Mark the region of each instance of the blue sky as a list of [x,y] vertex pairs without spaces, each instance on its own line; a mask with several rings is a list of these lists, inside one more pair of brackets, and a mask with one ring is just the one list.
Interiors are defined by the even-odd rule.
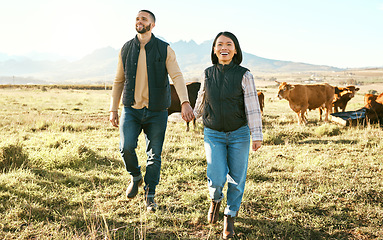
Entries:
[[141,9],[148,9],[155,13],[157,20],[153,33],[164,38],[169,42],[193,40],[198,43],[213,39],[219,31],[232,31],[238,38],[243,51],[266,58],[340,67],[362,67],[383,66],[383,0],[248,0],[244,1],[174,0],[150,0],[142,1],[120,0],[13,0],[1,0],[0,17],[0,53],[11,55],[22,55],[32,52],[56,53],[64,56],[80,58],[96,49],[109,46],[118,49],[135,35],[134,25],[137,12]]

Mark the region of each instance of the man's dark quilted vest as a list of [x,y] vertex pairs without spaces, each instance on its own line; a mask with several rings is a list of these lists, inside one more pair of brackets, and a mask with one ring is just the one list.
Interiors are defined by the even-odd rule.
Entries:
[[245,112],[244,97],[242,86],[242,81],[243,75],[249,70],[232,62],[228,65],[215,64],[205,70],[205,103],[203,117],[203,122],[205,126],[214,130],[219,131],[227,132],[234,131],[248,123]]
[[[165,110],[171,105],[170,85],[168,77],[168,73],[166,67],[167,50],[168,44],[152,35],[151,40],[145,45],[149,94],[149,100],[148,109],[154,111],[160,111]],[[122,101],[125,107],[134,105],[134,95],[136,79],[137,66],[140,49],[140,43],[136,35],[136,37],[124,44],[121,50],[121,55],[124,68],[125,78],[125,83]]]

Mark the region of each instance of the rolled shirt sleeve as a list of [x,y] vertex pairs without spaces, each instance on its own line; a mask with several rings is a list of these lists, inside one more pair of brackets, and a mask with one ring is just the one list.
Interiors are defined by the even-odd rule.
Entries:
[[257,92],[254,81],[253,76],[248,70],[244,75],[242,81],[242,86],[244,93],[244,100],[245,108],[248,124],[252,137],[253,142],[258,140],[261,141],[263,140],[262,127],[262,117],[259,104]]

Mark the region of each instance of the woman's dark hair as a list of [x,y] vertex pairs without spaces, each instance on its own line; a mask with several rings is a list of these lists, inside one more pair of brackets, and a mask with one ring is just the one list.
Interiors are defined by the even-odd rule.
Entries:
[[213,64],[217,64],[218,62],[218,58],[215,54],[214,51],[214,47],[218,38],[223,35],[224,36],[230,38],[234,43],[236,51],[236,54],[234,55],[232,61],[239,66],[242,61],[242,52],[240,47],[239,42],[235,35],[230,32],[224,31],[226,32],[221,32],[215,37],[212,48],[211,55],[211,59]]
[[138,12],[145,12],[149,14],[151,16],[154,23],[156,22],[156,20],[155,16],[151,11],[147,10],[141,10]]

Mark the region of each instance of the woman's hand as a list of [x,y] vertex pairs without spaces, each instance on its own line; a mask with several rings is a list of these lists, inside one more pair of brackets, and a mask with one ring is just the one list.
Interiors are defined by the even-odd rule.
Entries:
[[253,151],[257,151],[261,146],[262,145],[262,141],[253,141],[252,145],[252,149]]
[[194,116],[193,110],[190,104],[188,103],[190,102],[183,102],[181,106],[181,115],[184,121],[185,120],[187,122],[191,122],[189,121],[193,120]]

